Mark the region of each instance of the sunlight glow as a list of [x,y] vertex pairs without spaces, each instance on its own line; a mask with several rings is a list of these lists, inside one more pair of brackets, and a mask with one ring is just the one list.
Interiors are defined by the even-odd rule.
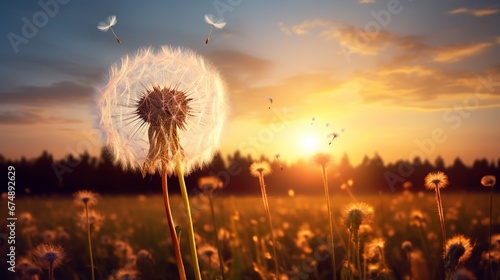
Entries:
[[304,151],[311,154],[315,153],[318,149],[319,145],[319,140],[317,136],[313,134],[308,134],[304,136],[302,140],[302,147]]

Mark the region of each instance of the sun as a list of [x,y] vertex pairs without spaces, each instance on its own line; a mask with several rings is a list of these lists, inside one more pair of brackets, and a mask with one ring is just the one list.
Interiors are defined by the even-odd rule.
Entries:
[[303,136],[302,141],[302,148],[305,152],[310,154],[314,153],[318,150],[319,144],[319,140],[317,136],[313,134],[307,134]]

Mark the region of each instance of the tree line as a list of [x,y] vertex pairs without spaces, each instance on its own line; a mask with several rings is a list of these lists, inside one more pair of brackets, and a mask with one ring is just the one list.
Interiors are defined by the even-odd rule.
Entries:
[[[85,153],[78,155],[69,155],[57,161],[46,150],[39,156],[29,160],[23,157],[15,160],[7,159],[0,155],[0,166],[7,172],[7,166],[14,166],[15,172],[16,196],[30,194],[70,194],[82,189],[92,190],[102,194],[148,194],[161,193],[161,177],[157,174],[143,177],[138,170],[124,170],[113,162],[108,150],[103,147],[100,156],[95,157]],[[349,186],[352,192],[359,194],[400,192],[404,189],[417,192],[425,190],[424,179],[429,172],[442,171],[448,175],[451,184],[446,191],[486,192],[479,182],[484,175],[493,175],[500,178],[500,157],[496,162],[485,159],[476,159],[471,166],[466,166],[458,156],[451,164],[447,165],[439,155],[432,163],[417,157],[411,161],[403,160],[386,164],[378,154],[371,157],[366,156],[358,166],[352,166],[347,155],[333,161],[327,169],[331,194],[343,192],[341,185]],[[238,150],[225,158],[218,152],[213,161],[202,169],[193,172],[186,177],[186,183],[190,192],[195,194],[201,192],[197,189],[198,179],[202,176],[216,176],[225,184],[222,193],[226,195],[260,195],[258,180],[250,174],[249,167],[255,160],[268,160],[273,171],[266,179],[267,189],[270,195],[287,195],[291,189],[296,195],[307,194],[322,194],[323,190],[320,167],[311,160],[302,160],[289,165],[282,165],[275,159],[262,156],[258,159],[242,155]],[[180,193],[177,176],[170,176],[167,181],[171,193]]]

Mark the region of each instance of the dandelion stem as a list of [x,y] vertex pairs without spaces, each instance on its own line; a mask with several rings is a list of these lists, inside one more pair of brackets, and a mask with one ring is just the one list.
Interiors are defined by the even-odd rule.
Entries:
[[190,252],[191,252],[192,266],[193,266],[196,280],[202,280],[199,265],[197,253],[192,219],[188,194],[186,184],[185,184],[183,168],[182,164],[179,159],[176,164],[177,174],[181,191],[183,202],[186,210],[186,214],[188,219],[188,233]]
[[53,266],[53,262],[50,262],[49,265],[49,280],[53,280],[53,273],[54,269]]
[[491,264],[491,249],[489,248],[490,246],[492,230],[492,220],[493,212],[492,208],[493,200],[493,186],[491,186],[490,195],[489,215],[489,222],[488,239],[488,243],[487,241],[488,247],[488,269],[491,276],[494,276]]
[[85,202],[85,210],[86,216],[88,241],[89,249],[89,253],[91,265],[91,274],[92,280],[95,280],[94,267],[93,255],[92,244],[91,233],[88,208],[88,204],[89,203]]
[[274,259],[276,274],[278,280],[281,279],[280,276],[278,260],[277,252],[276,248],[277,246],[277,242],[274,234],[271,217],[270,212],[267,195],[265,187],[264,178],[261,171],[259,178],[259,181],[261,189],[261,191],[263,199],[264,206],[267,216],[270,229],[270,231],[273,243],[273,247]]
[[218,238],[218,231],[217,226],[215,220],[215,214],[213,205],[212,196],[211,194],[208,195],[209,201],[209,205],[210,203],[212,217],[215,235],[215,239],[217,250],[218,250],[219,264],[221,275],[223,280],[225,280],[224,269],[223,257],[222,256],[221,247]]
[[176,232],[169,201],[168,191],[167,178],[167,171],[166,167],[162,163],[162,172],[161,170],[162,178],[162,186],[164,202],[168,225],[171,238],[174,249],[174,252],[177,264],[179,275],[180,280],[187,280],[185,273],[180,247],[180,244]]
[[445,224],[444,217],[443,209],[442,205],[442,201],[440,192],[437,182],[435,188],[437,204],[438,208],[438,212],[439,216],[441,229],[442,235],[443,252],[446,252],[445,248],[446,236]]
[[208,44],[210,40],[211,35],[214,28],[214,26],[213,24],[208,35],[206,39],[206,42],[204,43]]
[[332,261],[333,279],[336,280],[336,265],[335,250],[333,232],[333,226],[332,221],[333,221],[330,198],[327,178],[326,169],[325,165],[322,165],[322,171],[324,188],[327,205],[328,214],[330,231],[330,241],[332,248]]

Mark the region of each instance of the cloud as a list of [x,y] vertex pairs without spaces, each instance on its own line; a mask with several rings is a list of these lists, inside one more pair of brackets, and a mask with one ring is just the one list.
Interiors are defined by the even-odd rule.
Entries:
[[49,86],[22,86],[9,90],[4,90],[0,92],[0,102],[2,105],[7,104],[11,104],[31,106],[42,106],[55,105],[88,103],[92,101],[92,97],[93,87],[81,85],[71,82],[65,81],[54,83]]
[[449,45],[435,48],[433,60],[439,62],[446,62],[446,63],[459,61],[463,59],[480,53],[489,47],[493,45],[492,43],[488,42],[484,42],[480,43],[472,43],[456,45]]
[[292,34],[292,33],[288,27],[285,26],[287,25],[283,24],[285,23],[280,21],[278,24],[279,27],[281,32],[288,36]]
[[473,9],[462,7],[460,8],[459,8],[449,11],[448,14],[460,14],[464,13],[473,15],[477,17],[492,15],[500,12],[500,9],[491,8],[481,9]]
[[0,112],[0,124],[5,125],[20,125],[43,124],[60,124],[81,123],[80,120],[48,116],[47,117],[47,113],[41,110],[19,110],[15,111],[4,111]]
[[359,0],[357,1],[361,4],[368,4],[375,3],[375,0]]
[[298,35],[302,35],[308,33],[309,30],[318,27],[326,27],[330,26],[334,24],[332,21],[329,21],[321,19],[316,19],[312,20],[307,20],[297,25],[293,26],[292,30],[293,30],[294,33]]

